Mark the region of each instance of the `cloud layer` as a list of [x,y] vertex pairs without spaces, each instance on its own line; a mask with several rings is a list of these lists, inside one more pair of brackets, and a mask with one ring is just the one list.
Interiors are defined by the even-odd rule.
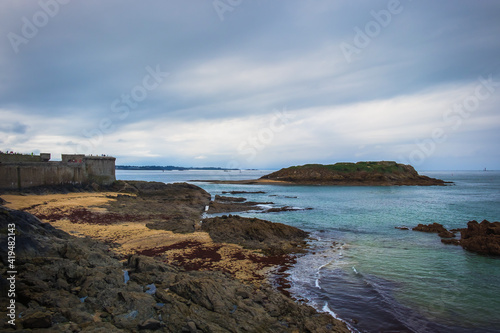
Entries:
[[442,2],[401,0],[352,2],[282,1],[150,1],[143,3],[132,1],[97,1],[41,0],[37,2],[12,1],[0,2],[0,105],[0,150],[31,152],[110,154],[118,157],[117,164],[165,164],[275,168],[302,163],[368,160],[395,160],[413,164],[421,169],[443,169],[500,168],[497,144],[500,140],[500,43],[500,4],[496,1],[465,1]]

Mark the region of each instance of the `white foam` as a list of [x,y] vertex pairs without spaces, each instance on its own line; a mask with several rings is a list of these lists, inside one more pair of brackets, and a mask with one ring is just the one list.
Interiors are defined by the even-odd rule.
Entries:
[[329,308],[328,303],[329,302],[325,302],[324,307],[323,305],[322,311],[323,311],[330,314],[333,317],[338,320],[340,320],[340,319],[336,313]]
[[346,321],[342,319],[333,311],[329,308],[328,303],[329,302],[325,302],[324,307],[323,305],[322,311],[327,313],[331,315],[334,318],[340,321],[345,323],[349,331],[353,333],[359,333],[359,331],[357,330],[346,322]]
[[274,207],[273,205],[267,204],[259,204],[255,206],[260,207],[264,209],[270,209]]
[[359,274],[359,273],[354,266],[352,268],[355,274]]
[[319,284],[319,278],[315,280],[315,285],[318,289],[322,289],[320,285]]

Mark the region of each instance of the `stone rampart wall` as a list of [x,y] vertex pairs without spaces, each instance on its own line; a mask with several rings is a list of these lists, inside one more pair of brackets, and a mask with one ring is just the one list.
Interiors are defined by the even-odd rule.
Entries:
[[21,189],[40,186],[61,185],[82,185],[96,183],[100,185],[108,185],[115,181],[115,158],[111,157],[85,157],[82,161],[72,162],[31,162],[9,163],[0,163],[0,189]]

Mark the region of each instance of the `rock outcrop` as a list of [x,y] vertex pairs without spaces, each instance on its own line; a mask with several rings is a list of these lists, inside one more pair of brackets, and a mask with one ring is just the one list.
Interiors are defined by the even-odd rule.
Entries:
[[209,203],[211,197],[209,193],[198,187],[187,183],[180,183],[168,184],[157,182],[135,181],[122,182],[118,190],[124,192],[135,193],[134,197],[125,195],[119,197],[108,209],[111,212],[122,214],[127,214],[148,220],[147,227],[154,229],[166,230],[178,233],[187,233],[194,232],[199,221],[199,217]]
[[285,168],[262,177],[260,180],[265,181],[277,181],[296,184],[309,185],[352,185],[356,186],[393,185],[445,185],[445,181],[425,176],[419,175],[412,166],[400,164],[390,161],[382,161],[380,162],[337,163],[332,165],[310,164]]
[[413,231],[417,231],[433,233],[437,233],[439,237],[444,238],[451,238],[455,237],[455,234],[449,231],[440,224],[438,223],[435,223],[427,225],[420,224],[412,229]]
[[212,214],[227,213],[238,212],[242,212],[246,211],[253,210],[259,211],[265,209],[261,205],[266,205],[273,204],[273,202],[260,202],[248,201],[242,197],[232,197],[222,196],[216,195],[213,201],[210,202],[208,213]]
[[[260,287],[245,285],[221,272],[185,272],[152,258],[139,255],[131,256],[126,263],[120,262],[105,244],[86,238],[76,238],[59,230],[27,213],[0,207],[0,230],[6,230],[8,224],[16,224],[16,312],[16,329],[47,330],[51,332],[134,332],[138,331],[191,332],[348,332],[346,325],[326,314],[319,313],[311,307],[297,303],[266,285]],[[7,270],[6,237],[1,237],[0,242],[1,255],[0,268],[3,277]],[[5,310],[9,300],[5,294],[0,299],[1,315],[6,318]],[[276,228],[286,237],[296,235],[297,231]],[[6,279],[0,278],[1,291],[5,291]],[[5,324],[3,331],[12,329]]]
[[[500,222],[491,222],[484,220],[480,223],[473,221],[468,221],[467,228],[459,229],[453,229],[451,232],[444,228],[441,224],[435,223],[427,225],[420,224],[411,230],[424,232],[437,233],[442,238],[441,242],[445,244],[462,246],[465,250],[485,255],[489,255],[500,256]],[[460,239],[455,238],[455,232],[460,231]]]
[[469,221],[466,229],[461,229],[461,238],[459,243],[464,249],[481,254],[500,256],[500,222],[491,222],[484,220],[480,223],[473,221]]
[[247,218],[229,215],[220,217],[205,219],[202,224],[202,230],[208,232],[211,238],[216,242],[228,242],[238,244],[246,248],[253,249],[262,249],[265,253],[273,255],[280,255],[300,251],[305,245],[305,239],[309,234],[297,228],[279,223],[275,223],[255,218]]

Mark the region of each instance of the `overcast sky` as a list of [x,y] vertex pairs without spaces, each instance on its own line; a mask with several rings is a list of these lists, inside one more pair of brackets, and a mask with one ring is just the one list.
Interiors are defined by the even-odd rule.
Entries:
[[443,169],[500,169],[500,1],[437,1],[385,0],[381,1],[259,0],[121,1],[106,0],[46,0],[34,1],[2,0],[0,5],[0,149],[25,153],[51,152],[54,160],[62,153],[108,154],[117,157],[117,164],[152,165],[209,166],[268,169],[308,163],[334,163],[339,161],[392,160],[413,165],[420,170]]

